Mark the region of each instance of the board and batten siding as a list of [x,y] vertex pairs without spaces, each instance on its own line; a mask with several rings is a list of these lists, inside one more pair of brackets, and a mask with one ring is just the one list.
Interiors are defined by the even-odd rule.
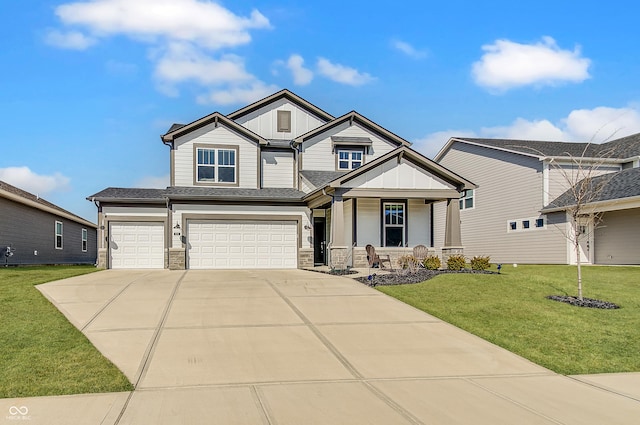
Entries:
[[344,183],[343,187],[356,188],[379,189],[456,189],[454,186],[416,166],[416,165],[403,158],[399,165],[396,157],[362,174],[355,178]]
[[350,126],[348,121],[305,141],[302,146],[302,170],[336,171],[336,155],[333,150],[331,136],[350,137],[364,137],[369,138],[372,142],[372,147],[365,149],[364,162],[365,164],[387,153],[396,148],[395,145],[380,138],[367,130],[356,123]]
[[[7,264],[14,265],[59,264],[95,264],[97,257],[97,233],[95,228],[14,201],[0,197],[0,267],[5,264],[4,251],[8,245],[14,249],[14,255],[8,258]],[[55,226],[56,220],[63,223],[63,249],[56,249],[55,245],[56,241]],[[87,252],[82,252],[82,229],[87,229]]]
[[194,144],[201,145],[231,146],[238,147],[238,156],[236,160],[238,170],[239,188],[258,188],[258,162],[259,148],[256,143],[219,124],[218,128],[212,123],[176,139],[175,144],[174,163],[175,186],[194,186]]
[[[566,264],[568,260],[566,240],[562,233],[564,229],[563,219],[552,218],[555,223],[548,223],[544,229],[536,229],[531,222],[532,229],[508,232],[508,220],[517,220],[521,226],[521,220],[541,217],[539,212],[543,206],[543,165],[537,158],[456,142],[440,160],[442,165],[463,176],[478,185],[474,195],[474,208],[460,211],[462,242],[466,256],[489,255],[493,262],[538,263],[555,263]],[[444,226],[444,216],[438,220]],[[439,210],[444,208],[438,205]]]
[[407,207],[408,231],[407,238],[407,245],[410,247],[414,247],[417,245],[424,245],[430,248],[431,242],[431,216],[430,205],[425,203],[423,199],[409,199]]
[[[306,133],[326,123],[314,115],[285,99],[281,99],[234,120],[239,124],[259,135],[267,139],[291,140],[296,137]],[[291,132],[277,132],[277,111],[291,111]]]
[[261,170],[262,175],[261,179],[263,188],[294,188],[294,163],[293,152],[287,151],[261,151],[261,158],[262,163]]
[[359,198],[361,199],[357,199],[357,246],[362,247],[366,246],[368,244],[375,246],[380,246],[381,240],[381,224],[380,199]]
[[604,213],[602,220],[595,230],[594,239],[595,251],[595,264],[623,265],[636,265],[640,264],[640,209],[636,208],[616,211],[612,211]]

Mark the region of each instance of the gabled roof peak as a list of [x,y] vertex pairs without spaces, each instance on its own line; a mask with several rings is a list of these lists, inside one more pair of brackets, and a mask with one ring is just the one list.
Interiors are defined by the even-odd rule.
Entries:
[[283,89],[275,93],[233,112],[226,116],[230,119],[235,120],[260,108],[284,98],[315,115],[325,121],[329,121],[335,118],[330,114],[287,89]]

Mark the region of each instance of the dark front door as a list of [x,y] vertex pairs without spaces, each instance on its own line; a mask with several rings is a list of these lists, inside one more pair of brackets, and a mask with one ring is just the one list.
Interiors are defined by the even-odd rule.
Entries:
[[326,264],[326,237],[325,233],[326,223],[326,219],[323,217],[314,217],[313,221],[314,241],[314,265],[322,265]]

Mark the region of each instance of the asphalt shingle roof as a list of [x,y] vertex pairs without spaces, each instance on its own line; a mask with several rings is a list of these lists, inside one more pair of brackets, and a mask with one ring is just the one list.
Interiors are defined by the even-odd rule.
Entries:
[[539,156],[561,156],[603,158],[614,158],[623,159],[640,155],[640,133],[600,144],[594,143],[579,143],[548,141],[497,139],[469,138],[461,137],[456,139],[459,139],[487,146],[510,150],[527,154]]
[[117,188],[111,187],[88,197],[88,199],[95,198],[99,200],[135,200],[162,201],[167,198],[171,199],[175,198],[220,199],[255,200],[273,200],[296,201],[301,200],[305,193],[294,189],[286,188],[270,188],[256,189],[234,188],[192,187],[171,187],[164,189]]
[[[600,202],[627,198],[631,197],[640,196],[640,168],[631,168],[617,172],[603,175],[593,178],[591,182],[591,187],[598,191],[590,202]],[[568,206],[575,205],[576,201],[572,191],[568,190],[547,205],[544,209],[562,208]]]
[[133,188],[124,188],[110,187],[86,198],[90,199],[94,198],[99,199],[126,199],[149,200],[161,200],[165,198],[166,189],[155,189]]
[[308,180],[311,184],[317,188],[323,187],[332,181],[342,176],[348,172],[336,171],[324,171],[304,170],[299,173]]

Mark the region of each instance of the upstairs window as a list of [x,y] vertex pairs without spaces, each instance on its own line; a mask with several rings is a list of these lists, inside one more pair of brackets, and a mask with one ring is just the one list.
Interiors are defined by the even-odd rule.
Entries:
[[363,150],[357,149],[358,150],[340,149],[337,152],[338,170],[352,170],[360,167],[363,163]]
[[220,148],[196,148],[196,183],[215,184],[221,183],[226,184],[234,184],[237,182],[236,173],[236,161],[237,153],[236,149]]
[[82,249],[82,252],[87,252],[88,242],[88,234],[87,229],[82,229],[81,233],[82,241],[81,245]]
[[63,249],[63,223],[59,221],[55,221],[55,249]]
[[472,189],[466,189],[468,190],[463,190],[463,191],[460,195],[460,201],[459,199],[460,206],[460,210],[470,209],[474,207],[474,190]]
[[291,132],[291,111],[287,111],[279,110],[277,113],[277,132]]

